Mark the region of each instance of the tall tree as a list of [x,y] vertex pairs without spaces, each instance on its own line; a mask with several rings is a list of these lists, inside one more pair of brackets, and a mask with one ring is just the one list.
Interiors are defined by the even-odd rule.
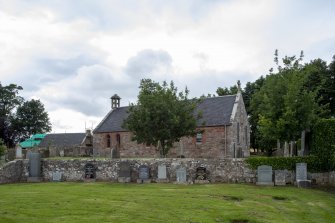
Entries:
[[317,104],[317,90],[313,89],[307,89],[306,84],[309,76],[306,74],[305,69],[306,65],[301,65],[302,53],[300,58],[296,60],[295,56],[283,58],[283,67],[278,65],[278,73],[272,73],[266,77],[263,87],[253,96],[251,103],[251,107],[254,113],[259,114],[258,128],[260,135],[261,146],[268,150],[270,156],[277,139],[285,141],[295,140],[300,137],[301,131],[309,128],[323,111],[324,109]]
[[[124,127],[133,133],[133,140],[135,140],[139,143],[156,146],[160,143],[160,154],[162,157],[166,156],[170,148],[184,136],[193,136],[196,134],[197,120],[193,115],[196,107],[197,100],[188,100],[188,94],[189,92],[187,88],[183,91],[178,93],[177,89],[172,81],[169,86],[165,81],[162,85],[149,79],[142,79],[140,85],[140,90],[137,104],[131,104],[129,111],[129,117],[124,123]],[[199,114],[198,118],[202,117]]]
[[246,110],[249,117],[249,122],[251,131],[250,136],[250,143],[251,148],[258,148],[258,144],[257,143],[259,138],[259,132],[257,127],[259,119],[259,117],[258,110],[253,111],[250,105],[251,105],[251,101],[252,99],[254,94],[260,90],[264,83],[265,78],[262,76],[259,78],[254,82],[248,82],[242,92],[242,94]]
[[237,94],[238,90],[238,88],[235,84],[234,86],[232,86],[228,89],[227,87],[221,88],[223,87],[218,87],[216,91],[216,92],[218,95],[219,96],[232,95]]
[[7,149],[2,139],[0,137],[0,159],[2,155],[3,156],[6,152],[6,148]]
[[40,101],[41,100],[36,100],[32,99],[32,100],[24,102],[21,106],[18,107],[15,115],[12,119],[12,123],[13,127],[16,131],[18,138],[23,139],[27,139],[32,135],[38,133],[45,133],[51,131],[51,125],[49,120],[48,113],[45,111],[44,106]]
[[11,84],[7,86],[2,86],[1,82],[0,85],[0,138],[2,138],[5,144],[6,145],[10,147],[14,145],[14,143],[11,136],[12,136],[12,130],[10,120],[13,114],[13,110],[19,105],[23,102],[23,98],[19,96],[18,95],[20,90],[22,90],[22,87],[14,84]]

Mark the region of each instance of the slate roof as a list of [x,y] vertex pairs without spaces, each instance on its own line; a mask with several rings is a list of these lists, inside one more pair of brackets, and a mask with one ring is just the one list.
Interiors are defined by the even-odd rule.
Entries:
[[[198,110],[202,112],[202,117],[197,123],[198,127],[202,127],[204,122],[205,126],[215,126],[230,125],[230,119],[234,104],[235,103],[236,95],[227,95],[229,96],[224,96],[209,98],[204,99],[197,107],[194,114],[198,114]],[[110,111],[97,127],[95,128],[94,133],[112,132],[127,131],[127,130],[122,128],[123,121],[128,117],[128,112],[129,107],[121,107]]]
[[56,134],[47,134],[39,145],[39,147],[43,147],[54,146],[58,147],[67,146],[77,146],[81,144],[84,139],[86,134],[84,133],[58,133]]

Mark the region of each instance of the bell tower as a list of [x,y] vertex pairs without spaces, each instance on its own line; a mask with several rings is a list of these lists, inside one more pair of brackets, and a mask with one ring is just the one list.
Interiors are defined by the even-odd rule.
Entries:
[[116,94],[114,94],[111,98],[111,107],[113,110],[120,107],[120,102],[121,98]]

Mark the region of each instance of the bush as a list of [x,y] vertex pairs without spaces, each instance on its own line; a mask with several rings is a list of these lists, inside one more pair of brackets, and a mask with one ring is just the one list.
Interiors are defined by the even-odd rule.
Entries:
[[0,141],[0,157],[4,155],[6,153],[7,149],[7,148],[4,144],[3,140],[1,138]]
[[311,154],[320,158],[321,161],[323,162],[327,169],[334,169],[335,167],[335,118],[331,118],[333,119],[322,119],[317,122],[313,128],[312,133],[312,143]]
[[253,169],[257,169],[258,166],[263,165],[267,165],[272,166],[273,170],[285,170],[283,169],[291,170],[295,170],[296,164],[297,163],[307,163],[307,167],[309,172],[319,172],[328,171],[324,164],[318,157],[314,156],[307,156],[305,157],[250,157],[246,159],[247,164]]

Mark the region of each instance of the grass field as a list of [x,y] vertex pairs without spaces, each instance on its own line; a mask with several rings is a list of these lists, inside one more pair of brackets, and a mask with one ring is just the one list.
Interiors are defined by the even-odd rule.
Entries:
[[252,185],[230,184],[190,185],[158,184],[123,184],[101,183],[39,183],[37,184],[16,184],[0,185],[0,222],[22,222],[26,223],[33,222],[144,222],[269,222],[335,222],[335,194],[313,189],[303,189],[292,187],[260,187]]

